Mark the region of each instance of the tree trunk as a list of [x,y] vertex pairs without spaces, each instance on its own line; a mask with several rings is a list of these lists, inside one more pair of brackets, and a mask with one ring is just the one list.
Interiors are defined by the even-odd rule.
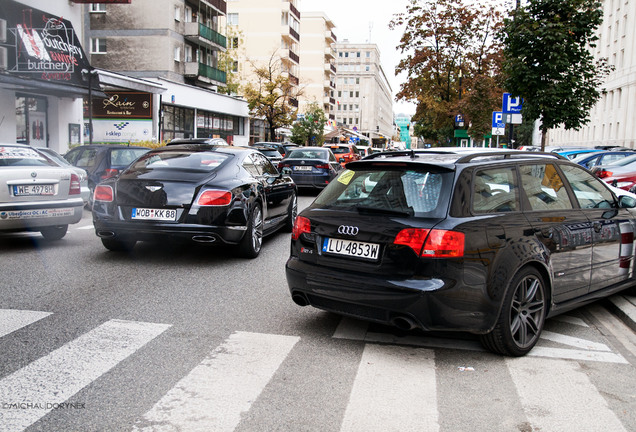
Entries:
[[545,150],[546,143],[547,137],[547,130],[542,127],[540,130],[541,130],[541,152],[544,152]]

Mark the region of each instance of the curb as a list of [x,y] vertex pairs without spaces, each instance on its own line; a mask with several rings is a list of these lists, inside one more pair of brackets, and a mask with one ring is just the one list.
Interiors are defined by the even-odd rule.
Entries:
[[610,310],[628,326],[634,331],[636,332],[636,296],[634,296],[623,294],[615,295],[608,298]]

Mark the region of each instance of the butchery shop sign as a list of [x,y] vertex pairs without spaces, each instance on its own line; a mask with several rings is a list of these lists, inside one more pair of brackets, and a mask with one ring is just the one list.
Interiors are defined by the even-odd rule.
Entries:
[[[8,73],[36,79],[87,87],[88,83],[87,77],[91,67],[70,21],[62,18],[11,0],[1,0],[0,5],[0,18],[6,20],[7,32],[7,41],[3,45],[8,47]],[[92,88],[99,89],[99,81],[93,77],[91,84]]]

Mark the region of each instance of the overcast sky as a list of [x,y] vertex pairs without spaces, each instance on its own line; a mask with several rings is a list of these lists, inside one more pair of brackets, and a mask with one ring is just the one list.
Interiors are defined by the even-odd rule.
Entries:
[[[391,30],[387,27],[395,14],[406,11],[407,0],[300,0],[298,9],[302,12],[323,12],[337,27],[333,30],[340,43],[346,39],[353,43],[376,43],[380,50],[383,68],[392,88],[393,96],[399,91],[400,85],[404,80],[404,76],[395,77],[395,68],[400,59],[400,53],[396,48],[401,37],[401,32],[397,30]],[[394,102],[394,114],[400,113],[413,114],[416,107],[412,104],[398,103]]]

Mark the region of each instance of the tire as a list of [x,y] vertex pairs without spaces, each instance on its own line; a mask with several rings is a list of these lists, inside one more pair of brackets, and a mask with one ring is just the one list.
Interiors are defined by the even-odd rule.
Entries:
[[40,230],[41,235],[47,240],[54,241],[62,239],[67,233],[68,225],[63,225],[59,226],[55,226],[42,228]]
[[238,246],[238,253],[241,257],[253,259],[257,257],[261,251],[263,238],[263,214],[260,205],[256,204],[251,212],[246,232]]
[[110,251],[119,252],[127,252],[132,250],[136,244],[136,240],[129,240],[123,241],[110,238],[102,238],[101,240],[104,247]]
[[297,206],[297,194],[294,192],[288,208],[288,216],[285,223],[284,228],[284,232],[292,232],[297,215],[298,211]]
[[482,336],[481,341],[486,348],[496,353],[509,356],[522,356],[528,353],[538,341],[543,329],[547,310],[546,287],[543,278],[537,270],[531,267],[526,267],[517,273],[510,283],[505,295],[501,312],[497,322],[492,332]]

